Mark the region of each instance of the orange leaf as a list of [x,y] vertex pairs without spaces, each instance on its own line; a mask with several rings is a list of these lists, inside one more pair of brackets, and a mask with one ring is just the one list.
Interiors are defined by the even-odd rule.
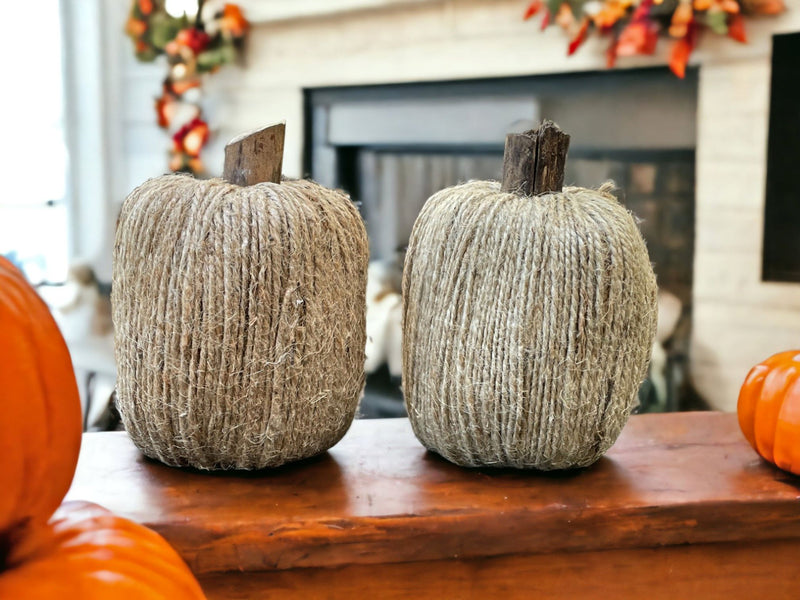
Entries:
[[732,14],[736,14],[740,13],[740,8],[739,3],[735,0],[722,0],[720,5],[723,10],[728,13]]
[[676,76],[682,79],[685,77],[685,71],[693,48],[689,40],[688,34],[675,42],[672,47],[669,62],[669,68]]
[[201,159],[197,158],[189,159],[187,164],[189,168],[193,173],[198,174],[204,172],[204,165]]
[[673,14],[668,32],[672,37],[681,38],[686,36],[690,25],[694,19],[694,12],[691,4],[687,3],[678,4],[678,7]]
[[746,12],[757,15],[776,15],[785,11],[786,7],[783,0],[742,0],[743,7]]
[[131,17],[127,20],[125,31],[130,35],[134,37],[139,37],[145,33],[147,29],[147,23],[144,21],[136,19]]
[[176,172],[182,169],[184,164],[184,156],[179,149],[173,149],[173,153],[170,159],[169,163],[169,167],[170,171]]
[[174,99],[165,91],[160,98],[156,99],[155,106],[159,128],[168,128],[171,122],[175,112]]
[[545,29],[549,26],[551,18],[551,14],[549,10],[545,10],[542,20],[541,25],[541,30]]
[[584,19],[578,32],[575,36],[571,41],[568,48],[568,56],[574,54],[574,53],[586,39],[590,22],[589,18],[584,18]]
[[543,6],[543,0],[535,0],[529,4],[523,16],[523,20],[528,20],[534,16],[540,11]]
[[747,43],[747,39],[744,24],[744,17],[740,14],[736,14],[732,16],[728,25],[728,36],[737,41],[743,43]]
[[611,2],[613,3],[606,4],[596,13],[591,17],[596,27],[603,29],[611,28],[614,25],[624,17],[628,8],[629,7],[619,2]]
[[669,30],[669,34],[673,37],[680,38],[685,37],[688,33],[688,28],[694,19],[694,14],[692,6],[690,3],[680,3],[673,14]]
[[170,92],[179,97],[184,95],[189,89],[198,88],[201,86],[201,80],[197,77],[192,77],[184,80],[170,82]]
[[652,54],[655,50],[658,38],[658,34],[657,25],[644,21],[640,21],[631,23],[623,29],[617,41],[617,45],[616,52],[618,56],[631,56],[639,54]]
[[569,31],[575,22],[573,11],[568,3],[565,2],[561,4],[555,17],[555,22],[565,30]]
[[209,135],[209,129],[207,123],[201,119],[196,117],[192,120],[181,127],[173,136],[173,150],[176,152],[182,152],[193,158],[197,158],[208,139]]
[[606,51],[606,58],[607,68],[612,68],[615,66],[617,58],[618,38],[614,35],[610,44]]
[[234,4],[224,4],[223,17],[220,22],[221,29],[236,38],[244,36],[249,26],[248,22],[245,18],[240,8]]

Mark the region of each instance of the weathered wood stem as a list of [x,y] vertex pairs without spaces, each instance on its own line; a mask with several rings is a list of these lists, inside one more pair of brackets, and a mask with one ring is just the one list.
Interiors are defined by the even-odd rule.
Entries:
[[506,138],[503,171],[502,191],[516,193],[527,196],[533,196],[551,192],[560,192],[563,186],[566,157],[571,137],[562,131],[556,123],[545,119],[538,128],[519,134],[509,134]]
[[240,135],[229,142],[225,148],[223,178],[231,183],[242,186],[248,186],[263,182],[280,183],[282,166],[285,134],[285,123],[279,123],[248,133]]

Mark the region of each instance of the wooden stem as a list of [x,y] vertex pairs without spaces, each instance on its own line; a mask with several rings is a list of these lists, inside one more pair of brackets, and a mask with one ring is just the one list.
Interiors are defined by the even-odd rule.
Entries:
[[566,157],[571,137],[562,131],[555,123],[545,119],[538,128],[519,134],[509,134],[506,138],[503,171],[502,191],[516,193],[527,196],[533,196],[551,192],[560,192],[563,186]]
[[231,183],[242,186],[248,186],[263,182],[280,183],[285,134],[285,123],[280,123],[238,136],[229,142],[225,148],[223,178]]

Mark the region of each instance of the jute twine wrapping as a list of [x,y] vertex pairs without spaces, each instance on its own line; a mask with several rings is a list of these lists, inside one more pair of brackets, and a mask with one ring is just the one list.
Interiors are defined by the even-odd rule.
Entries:
[[501,192],[498,182],[474,181],[438,192],[426,203],[414,226],[405,265],[404,284],[403,384],[409,416],[416,435],[427,448],[462,466],[504,466],[548,470],[587,466],[595,461],[613,444],[637,402],[637,388],[645,376],[656,325],[656,283],[643,240],[631,215],[611,196],[609,184],[598,191],[574,188],[533,198]]
[[112,298],[118,372],[117,390],[120,413],[133,442],[147,455],[171,465],[202,468],[258,469],[317,455],[337,443],[351,424],[364,383],[365,297],[368,246],[365,229],[357,210],[346,196],[308,181],[288,181],[239,187],[220,180],[199,181],[183,176],[165,176],[147,181],[126,198],[118,224],[114,254]]

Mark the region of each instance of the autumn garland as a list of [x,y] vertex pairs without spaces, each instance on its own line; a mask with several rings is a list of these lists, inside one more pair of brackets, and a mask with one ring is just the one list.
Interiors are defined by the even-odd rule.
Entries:
[[238,58],[249,24],[236,4],[225,4],[216,10],[210,2],[199,1],[196,16],[191,19],[185,14],[177,18],[167,12],[163,2],[156,0],[133,0],[125,31],[133,39],[136,57],[141,61],[150,62],[163,55],[167,57],[169,71],[163,82],[161,96],[155,100],[158,126],[172,133],[172,144],[169,169],[176,172],[201,173],[204,169],[200,155],[209,138],[209,126],[203,117],[201,103],[202,74],[216,72],[222,65],[234,62]]
[[670,53],[669,67],[676,76],[683,78],[691,54],[697,44],[698,36],[705,28],[719,35],[725,35],[741,43],[746,43],[744,16],[775,15],[785,11],[784,0],[532,0],[522,17],[527,20],[543,12],[542,29],[554,22],[570,34],[571,38],[568,47],[568,55],[573,54],[587,38],[591,28],[612,39],[606,53],[608,68],[614,67],[618,57],[654,53],[658,37],[664,31],[675,40]]

